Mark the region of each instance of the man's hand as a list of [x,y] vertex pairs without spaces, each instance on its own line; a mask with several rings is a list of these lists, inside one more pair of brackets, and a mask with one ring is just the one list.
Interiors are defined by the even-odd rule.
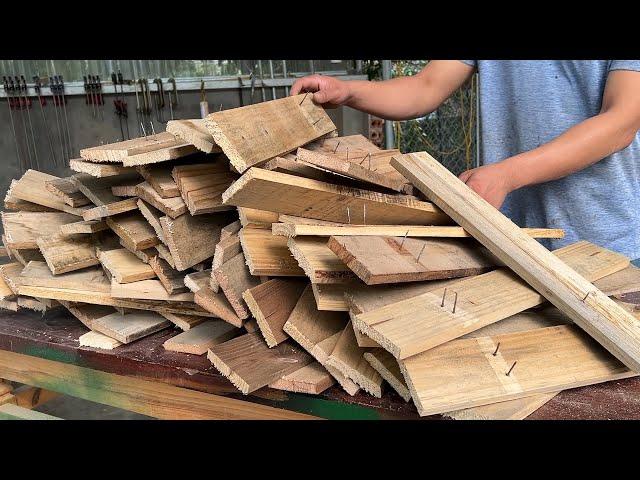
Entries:
[[350,97],[350,93],[349,82],[343,81],[333,77],[318,75],[317,74],[297,79],[291,89],[291,95],[295,95],[306,92],[313,92],[313,101],[321,105],[326,108],[334,108],[347,103]]
[[507,195],[515,189],[513,185],[511,176],[504,164],[499,163],[482,166],[464,172],[458,177],[468,186],[489,203],[497,209],[501,207]]

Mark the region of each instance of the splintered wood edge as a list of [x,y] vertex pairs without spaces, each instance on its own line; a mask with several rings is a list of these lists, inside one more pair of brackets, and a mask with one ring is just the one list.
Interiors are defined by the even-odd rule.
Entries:
[[249,168],[246,164],[237,150],[222,131],[217,121],[207,116],[204,120],[205,126],[214,139],[215,144],[219,146],[235,169],[240,173],[242,173]]
[[207,357],[218,371],[224,376],[237,388],[244,394],[247,395],[249,392],[249,385],[226,365],[210,348],[207,352]]
[[256,320],[258,327],[268,346],[270,348],[277,346],[279,342],[276,339],[270,327],[258,305],[249,289],[242,293],[242,297],[248,306],[249,310]]
[[390,342],[387,338],[380,334],[373,328],[361,320],[359,318],[357,314],[355,315],[350,315],[354,327],[362,333],[376,342],[383,348],[393,355],[398,360],[400,360],[401,350],[397,346]]
[[377,398],[382,398],[382,376],[380,384],[376,384],[362,375],[354,369],[349,367],[332,355],[329,355],[326,365],[334,368],[342,373],[346,377],[354,382],[371,395]]
[[236,294],[235,290],[231,284],[229,277],[220,270],[216,270],[214,274],[217,281],[224,294],[236,315],[243,321],[250,317],[250,311],[243,303],[243,294],[239,298]]
[[272,223],[272,235],[280,236],[284,236],[288,238],[296,238],[296,227],[294,224],[284,223]]
[[[255,266],[253,263],[250,253],[250,249],[245,248],[247,247],[244,239],[243,230],[241,229],[238,234],[240,241],[241,248],[243,255],[245,259],[245,262],[249,269],[250,275],[255,275]],[[218,280],[215,277],[212,272],[212,278],[219,284]]]
[[311,265],[306,259],[303,253],[297,246],[295,243],[295,239],[289,238],[287,241],[287,246],[292,255],[306,275],[311,281],[313,284],[315,279],[315,271]]
[[206,140],[192,131],[197,130],[195,127],[191,128],[192,127],[185,126],[183,122],[187,122],[192,123],[193,119],[183,119],[181,120],[168,121],[165,132],[170,133],[188,143],[192,144],[201,151],[205,153],[216,153],[221,152],[221,148],[212,141]]
[[369,352],[365,352],[364,355],[365,360],[370,364],[372,368],[378,372],[384,380],[386,380],[395,391],[408,403],[411,399],[411,394],[407,388],[399,382],[397,380],[392,374],[374,355]]

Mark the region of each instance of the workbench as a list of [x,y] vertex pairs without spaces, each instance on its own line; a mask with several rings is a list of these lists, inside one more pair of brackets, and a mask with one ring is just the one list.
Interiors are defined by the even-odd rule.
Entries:
[[[161,344],[177,332],[167,329],[113,350],[102,350],[79,346],[78,338],[88,330],[64,308],[45,313],[0,311],[0,378],[124,409],[157,418],[170,419],[311,419],[316,418],[341,419],[419,419],[413,403],[406,403],[389,388],[380,400],[365,393],[350,396],[336,385],[319,395],[306,395],[265,388],[244,396],[225,378],[218,373],[206,357],[166,351]],[[528,419],[640,419],[640,378],[636,377],[562,392],[531,415]],[[625,301],[640,303],[640,292],[626,295]]]

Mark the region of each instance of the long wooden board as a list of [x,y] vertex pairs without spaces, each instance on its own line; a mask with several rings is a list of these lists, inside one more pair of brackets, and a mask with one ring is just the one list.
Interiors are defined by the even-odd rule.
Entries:
[[79,173],[85,173],[98,178],[113,176],[131,173],[133,172],[133,168],[126,167],[116,164],[112,164],[96,163],[88,161],[84,161],[83,159],[71,159],[69,162],[70,169]]
[[206,320],[206,318],[197,316],[180,314],[166,313],[161,313],[164,317],[170,321],[176,326],[182,330],[187,331]]
[[92,324],[92,329],[126,344],[168,327],[172,324],[161,315],[155,312],[132,312],[124,315],[120,313],[114,313],[95,320]]
[[239,236],[243,252],[248,266],[252,275],[261,276],[304,276],[305,273],[291,253],[287,245],[287,239],[283,237],[273,236],[270,230],[257,228],[245,228],[240,229]]
[[312,283],[348,283],[357,281],[357,278],[353,271],[327,246],[327,239],[319,237],[297,237],[288,239],[287,245],[291,253]]
[[19,281],[20,285],[27,285],[43,287],[75,289],[82,289],[89,285],[97,292],[110,293],[110,284],[103,271],[100,267],[93,267],[57,275],[53,275],[45,262],[31,261],[19,274],[20,276]]
[[83,209],[69,206],[65,204],[64,200],[46,189],[46,181],[60,180],[58,177],[41,172],[29,169],[23,175],[19,180],[12,182],[7,195],[13,198],[61,211],[81,217]]
[[156,134],[132,139],[124,141],[101,145],[80,150],[80,154],[83,159],[93,162],[122,162],[129,156],[168,147],[180,143],[172,134],[164,132]]
[[196,355],[201,355],[207,353],[207,350],[215,345],[226,342],[236,336],[240,330],[224,321],[218,320],[208,320],[165,341],[162,345],[166,350]]
[[237,171],[241,173],[250,167],[264,162],[277,156],[282,155],[335,130],[335,126],[323,108],[313,103],[311,94],[293,96],[233,109],[212,113],[205,118],[205,126]]
[[147,181],[136,185],[136,192],[139,198],[140,198],[165,214],[172,218],[176,218],[187,212],[187,207],[182,198],[178,196],[173,198],[162,198]]
[[82,216],[84,221],[99,220],[106,217],[116,215],[137,209],[137,198],[133,197],[107,204],[91,208],[83,212]]
[[75,184],[69,178],[59,178],[54,180],[46,181],[45,186],[47,190],[61,198],[68,205],[72,207],[80,207],[91,204],[91,202],[85,195],[80,192]]
[[636,267],[635,265],[631,264],[624,269],[593,282],[595,286],[609,296],[618,296],[627,293],[640,291],[640,268]]
[[348,305],[344,297],[344,293],[351,287],[351,284],[316,284],[311,284],[318,310],[339,311],[348,311],[349,309]]
[[137,251],[144,250],[158,245],[160,242],[154,231],[152,226],[145,220],[141,213],[134,211],[111,217],[107,217],[105,220],[108,226],[125,242],[133,249]]
[[1,215],[5,241],[5,246],[11,249],[37,249],[37,239],[42,236],[47,237],[57,234],[62,226],[68,224],[73,223],[78,221],[78,217],[67,213],[49,212],[2,212]]
[[226,160],[192,165],[184,165],[173,167],[172,176],[180,190],[180,194],[191,215],[197,215],[233,209],[233,207],[222,203],[222,193],[238,178],[237,174],[230,172]]
[[66,224],[60,226],[59,233],[64,236],[70,236],[80,234],[88,234],[95,233],[109,229],[109,228],[105,221],[99,220],[92,220],[88,221],[82,221]]
[[161,242],[166,243],[160,222],[160,218],[164,215],[159,210],[147,203],[143,200],[139,199],[137,201],[137,206],[143,216],[152,227]]
[[251,275],[245,261],[243,253],[239,253],[212,272],[219,285],[238,317],[244,320],[250,316],[249,308],[243,298],[243,293],[248,290],[260,284],[260,278]]
[[236,327],[241,328],[244,324],[243,320],[239,318],[227,299],[222,292],[218,293],[214,292],[210,287],[205,285],[198,289],[194,294],[194,299],[195,303],[214,315]]
[[227,378],[244,394],[248,394],[277,380],[311,363],[314,359],[302,349],[288,342],[282,343],[274,348],[269,348],[265,343],[259,333],[249,333],[212,347],[208,351],[207,357],[218,371]]
[[381,377],[408,403],[411,399],[411,394],[405,381],[397,361],[395,358],[383,349],[379,348],[373,348],[363,354],[364,359],[369,363],[372,368],[376,370]]
[[122,345],[122,342],[119,341],[101,333],[94,331],[89,331],[78,338],[79,343],[81,347],[89,347],[94,348],[111,350],[118,347]]
[[318,361],[315,361],[298,370],[285,376],[278,380],[269,384],[269,388],[299,393],[313,394],[318,395],[336,383],[335,381],[325,368],[320,365]]
[[238,207],[239,220],[242,227],[259,228],[272,229],[272,223],[278,221],[278,213],[244,207]]
[[222,194],[224,204],[265,210],[285,214],[343,223],[362,224],[384,224],[431,225],[450,224],[453,222],[431,203],[420,201],[414,197],[402,195],[392,195],[336,185],[257,168],[252,168],[244,174]]
[[[358,329],[376,341],[396,357],[400,359],[406,358],[540,304],[546,299],[530,287],[510,270],[503,268],[482,275],[458,281],[452,284],[411,297],[353,317],[354,323]],[[624,256],[586,242],[578,242],[553,252],[556,256],[587,278],[595,280],[626,267],[629,260]],[[456,302],[456,312],[452,310]]]
[[115,281],[114,279],[111,286],[111,296],[114,298],[137,299],[144,300],[155,300],[171,302],[194,302],[194,297],[192,292],[172,294],[168,294],[162,284],[159,280],[144,280],[122,284]]
[[185,142],[191,143],[199,150],[206,153],[212,153],[221,151],[220,147],[217,146],[213,137],[207,129],[204,123],[204,119],[184,119],[182,120],[172,120],[167,123],[166,131],[180,138]]
[[539,243],[522,233],[517,226],[474,192],[427,153],[423,152],[393,157],[392,164],[430,199],[435,202],[488,249],[540,293],[631,369],[640,371],[640,324],[635,318],[597,289],[586,279],[551,253]]
[[112,176],[101,178],[93,177],[87,174],[76,174],[68,179],[75,184],[78,189],[97,206],[101,206],[121,201],[121,198],[114,195],[112,191],[112,187],[117,186],[134,186],[142,180],[136,171],[116,176]]
[[151,266],[143,262],[133,254],[126,249],[118,249],[102,251],[98,252],[98,258],[100,262],[111,274],[117,283],[128,283],[151,279],[157,277]]
[[37,244],[44,258],[52,273],[56,275],[73,271],[99,264],[99,262],[92,239],[85,236],[77,237],[66,237],[59,234],[51,236],[42,236],[37,239]]
[[171,295],[187,292],[189,290],[185,284],[185,274],[174,269],[164,260],[156,256],[152,256],[149,261],[149,265],[155,273],[168,294]]
[[145,165],[179,159],[197,153],[198,149],[194,146],[185,142],[181,142],[173,146],[143,153],[127,156],[123,161],[123,166],[128,167]]
[[148,165],[136,167],[136,169],[144,179],[158,194],[162,198],[171,198],[180,196],[180,192],[176,183],[171,174],[173,165],[169,164],[159,164],[155,165]]
[[[343,236],[341,237],[330,237],[325,246],[332,251],[340,261],[368,285],[433,280],[470,276],[486,272],[501,263],[484,248],[471,240],[445,239],[427,239],[356,236]],[[313,237],[297,237],[288,241],[298,243],[304,239]]]
[[268,346],[273,347],[289,338],[282,328],[290,316],[305,288],[305,282],[297,279],[272,279],[266,282],[245,291],[242,295],[248,307],[255,318],[259,328]]

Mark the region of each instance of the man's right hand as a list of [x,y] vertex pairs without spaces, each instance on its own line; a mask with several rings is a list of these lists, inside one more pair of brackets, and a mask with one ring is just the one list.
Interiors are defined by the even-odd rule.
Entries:
[[291,95],[296,95],[300,93],[313,92],[313,102],[321,105],[326,108],[335,108],[348,102],[351,95],[351,90],[348,82],[340,80],[334,77],[315,74],[310,76],[304,77],[296,80],[291,89]]

